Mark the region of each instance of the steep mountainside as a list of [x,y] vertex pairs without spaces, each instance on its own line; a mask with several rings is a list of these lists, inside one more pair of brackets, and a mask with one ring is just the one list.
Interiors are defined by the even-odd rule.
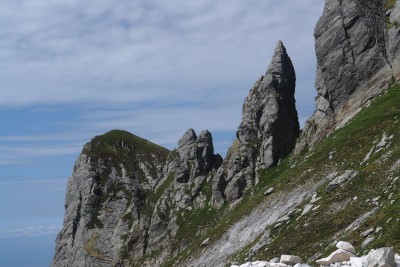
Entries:
[[212,134],[205,130],[198,135],[190,128],[179,141],[177,150],[169,151],[127,132],[116,130],[94,138],[84,148],[69,179],[66,197],[64,226],[56,240],[56,250],[52,266],[223,266],[246,260],[266,260],[282,254],[297,254],[308,262],[332,252],[337,240],[347,240],[354,244],[359,253],[366,254],[370,248],[389,246],[400,250],[400,112],[400,1],[368,0],[326,0],[324,11],[315,29],[317,64],[316,88],[318,93],[315,112],[300,133],[294,95],[296,78],[294,68],[283,44],[279,41],[267,72],[252,87],[243,105],[243,117],[237,131],[237,136],[224,160],[214,153]]
[[316,86],[318,93],[316,101],[317,107],[315,112],[305,125],[301,139],[297,144],[296,151],[300,152],[307,147],[312,147],[317,142],[348,121],[371,99],[385,90],[393,77],[398,78],[400,74],[398,65],[399,51],[399,31],[398,27],[399,17],[398,9],[400,4],[396,1],[368,0],[351,0],[347,1],[334,0],[326,2],[323,14],[317,24],[314,34],[316,41],[317,71]]

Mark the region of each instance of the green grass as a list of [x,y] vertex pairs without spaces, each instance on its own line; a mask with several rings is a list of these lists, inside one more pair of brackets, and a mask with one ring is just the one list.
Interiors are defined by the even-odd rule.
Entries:
[[[400,114],[400,86],[394,84],[386,94],[377,98],[371,106],[365,109],[345,127],[337,131],[318,145],[301,169],[296,168],[284,171],[278,179],[287,179],[287,174],[292,175],[293,171],[302,174],[306,168],[313,168],[318,171],[334,169],[340,172],[348,169],[359,170],[359,175],[346,185],[338,188],[328,195],[325,191],[326,185],[322,186],[318,192],[322,198],[318,203],[320,209],[271,232],[273,241],[257,254],[256,259],[267,259],[287,253],[297,254],[306,259],[325,249],[327,254],[332,248],[333,236],[347,227],[356,219],[374,207],[366,201],[380,195],[389,186],[390,178],[389,168],[400,156],[400,139],[398,135],[400,128],[398,121]],[[400,244],[398,231],[399,223],[397,221],[388,225],[379,237],[367,249],[381,245],[399,248]],[[371,218],[359,229],[364,229],[373,225],[377,227],[379,223],[390,218],[399,218],[400,208],[397,200],[394,204],[390,205]],[[373,146],[381,140],[383,133],[394,136],[391,147],[384,151],[374,154],[366,164],[359,165]],[[353,242],[359,250],[363,239],[358,231],[349,234],[345,233],[339,237]],[[339,205],[348,204],[345,208],[337,212],[332,211],[332,205]],[[386,161],[382,163],[381,156],[389,150],[393,153]],[[303,178],[290,179],[289,184],[295,185],[304,182]],[[332,160],[327,159],[330,151],[336,151]],[[353,200],[353,196],[357,196],[357,200]],[[398,190],[393,194],[398,196]]]
[[[113,169],[117,171],[120,176],[122,176],[122,165],[126,171],[126,176],[132,179],[137,179],[145,184],[146,180],[143,172],[138,163],[143,163],[148,164],[151,173],[153,177],[157,177],[157,172],[154,163],[153,155],[161,163],[165,162],[169,153],[167,149],[159,146],[126,131],[118,130],[112,130],[102,135],[94,137],[83,149],[83,154],[86,154],[94,164],[92,166],[94,173],[98,173],[95,179],[98,184],[99,188],[95,193],[98,198],[96,209],[92,215],[92,219],[87,225],[88,229],[99,228],[103,228],[103,225],[98,218],[98,214],[103,207],[103,203],[110,197],[114,197],[117,193],[122,191],[128,200],[129,207],[133,192],[129,191],[126,184],[119,180],[110,180],[109,177]],[[144,194],[152,195],[154,192],[144,192]],[[101,163],[102,168],[100,170],[97,163]]]
[[[200,251],[200,244],[205,239],[218,240],[236,222],[242,218],[267,199],[263,194],[265,190],[272,186],[276,188],[275,192],[288,192],[302,184],[309,183],[314,184],[333,171],[341,173],[349,169],[356,170],[360,173],[356,178],[328,194],[325,191],[327,184],[323,184],[318,191],[318,196],[323,197],[315,204],[321,206],[317,210],[299,218],[295,218],[277,229],[271,231],[271,242],[256,253],[252,260],[264,260],[284,254],[296,254],[308,259],[318,252],[328,253],[333,249],[332,238],[338,233],[342,231],[356,219],[373,208],[366,200],[381,195],[383,190],[389,186],[387,177],[395,175],[388,172],[389,168],[400,156],[400,110],[400,85],[392,85],[390,89],[383,95],[375,99],[370,107],[366,108],[362,111],[344,127],[322,141],[310,152],[297,157],[290,156],[285,159],[277,166],[263,171],[259,184],[246,192],[240,203],[231,210],[226,206],[219,210],[207,208],[188,215],[184,219],[179,234],[175,240],[175,244],[177,256],[172,258],[164,266],[174,266],[178,258],[182,262],[189,257],[197,255]],[[372,225],[377,226],[379,221],[392,219],[392,223],[388,224],[376,239],[368,248],[378,245],[392,246],[398,249],[400,244],[398,231],[400,225],[398,221],[393,222],[396,218],[400,218],[399,198],[395,203],[388,205],[387,200],[383,198],[386,207],[361,225],[359,230],[338,235],[337,238],[352,241],[359,251],[363,239],[360,235],[360,231]],[[371,148],[381,140],[383,134],[394,135],[390,148],[374,154],[368,161],[360,165]],[[253,242],[235,255],[230,259],[242,262]],[[392,154],[385,162],[381,162],[381,156],[391,150]],[[346,205],[343,209],[336,212],[334,206]],[[201,228],[203,232],[194,238],[192,233],[198,233]],[[329,154],[334,151],[333,159],[329,159]],[[400,195],[397,188],[394,195]],[[357,195],[357,200],[352,199]]]

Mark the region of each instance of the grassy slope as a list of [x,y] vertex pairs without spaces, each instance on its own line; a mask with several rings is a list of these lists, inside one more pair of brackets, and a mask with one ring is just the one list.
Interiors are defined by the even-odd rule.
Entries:
[[[326,183],[318,191],[319,201],[314,204],[320,208],[298,219],[299,215],[284,226],[271,231],[271,242],[256,253],[251,259],[267,259],[287,253],[296,254],[308,260],[317,252],[328,253],[333,249],[334,238],[348,240],[354,243],[359,252],[364,238],[360,237],[361,232],[369,228],[384,227],[379,233],[372,234],[376,239],[363,250],[379,246],[393,246],[396,250],[400,251],[400,208],[399,189],[400,179],[396,182],[392,182],[399,174],[399,170],[389,170],[400,157],[400,123],[400,85],[393,85],[386,94],[375,99],[370,107],[366,108],[347,125],[327,138],[308,154],[295,158],[287,158],[279,166],[263,171],[260,183],[245,195],[241,203],[232,210],[225,207],[218,212],[207,206],[203,209],[186,217],[174,245],[181,248],[174,252],[178,255],[165,264],[165,266],[174,266],[200,253],[200,243],[207,238],[215,241],[238,220],[250,212],[255,207],[263,203],[266,198],[263,194],[266,188],[272,186],[276,187],[276,191],[288,191],[303,183],[312,181],[316,183],[334,171],[341,173],[349,169],[356,170],[360,173],[356,178],[328,194],[325,191]],[[366,200],[381,196],[380,203],[381,207],[377,213],[359,226],[357,230],[337,235],[361,215],[373,209],[375,205]],[[384,133],[394,136],[388,147],[379,152],[372,154],[369,160],[361,164],[368,153],[381,139]],[[243,261],[251,244],[234,256],[230,260]],[[388,198],[389,193],[393,193],[393,204]],[[185,230],[189,224],[191,231]]]

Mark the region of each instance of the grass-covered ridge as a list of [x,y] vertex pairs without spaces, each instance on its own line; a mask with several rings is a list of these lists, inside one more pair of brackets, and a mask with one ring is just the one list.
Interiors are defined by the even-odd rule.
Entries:
[[106,167],[115,167],[119,170],[121,163],[129,173],[131,172],[135,172],[139,171],[139,162],[143,163],[147,163],[151,165],[154,160],[157,160],[161,162],[165,162],[169,152],[168,150],[147,140],[126,131],[120,130],[113,130],[95,137],[84,147],[83,152],[91,158],[92,162],[103,161]]
[[[325,255],[334,248],[334,241],[342,239],[353,242],[359,252],[380,246],[391,246],[400,251],[400,237],[398,233],[400,226],[400,179],[395,179],[400,173],[400,85],[394,84],[381,96],[374,99],[369,107],[366,107],[344,127],[338,130],[318,144],[313,150],[300,156],[289,156],[277,166],[262,172],[259,184],[246,192],[241,202],[233,208],[226,206],[217,211],[208,206],[194,214],[191,222],[184,222],[191,226],[192,232],[180,232],[180,240],[173,241],[181,244],[181,250],[164,266],[179,266],[190,258],[198,256],[202,249],[201,242],[207,238],[212,242],[219,239],[239,220],[247,216],[256,207],[268,204],[268,199],[279,193],[286,193],[305,184],[315,184],[324,181],[317,191],[319,200],[313,204],[316,209],[305,215],[300,217],[301,212],[310,199],[299,206],[299,211],[287,224],[275,229],[270,228],[270,240],[249,257],[249,249],[258,242],[259,238],[231,257],[230,261],[265,260],[283,254],[296,254],[306,259],[312,259],[318,251]],[[348,170],[358,171],[357,177],[328,194],[326,188],[328,183],[327,176],[334,172],[342,173]],[[343,231],[364,214],[374,209],[378,207],[378,211],[362,222],[355,230]],[[367,239],[359,234],[370,228],[379,230],[369,235],[375,239],[362,249],[361,244]],[[384,135],[391,138],[386,146],[380,150],[374,150]],[[276,188],[271,196],[264,196],[264,191],[272,186]],[[371,201],[377,197],[381,197],[376,204]],[[268,229],[259,233],[261,237]],[[368,159],[366,156],[373,150]]]
[[153,143],[147,140],[137,136],[129,132],[122,130],[112,130],[104,134],[94,137],[89,144],[89,145],[84,151],[90,156],[96,158],[104,158],[116,156],[120,156],[120,152],[126,151],[126,153],[122,153],[122,155],[126,155],[129,151],[133,151],[137,154],[159,154],[165,157],[167,156],[169,152],[167,149]]

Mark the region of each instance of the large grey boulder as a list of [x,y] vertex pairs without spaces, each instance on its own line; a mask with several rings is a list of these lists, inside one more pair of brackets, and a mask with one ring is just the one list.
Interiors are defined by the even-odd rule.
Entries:
[[220,208],[225,201],[232,202],[241,197],[246,189],[258,182],[257,171],[261,169],[277,165],[280,160],[289,154],[294,147],[296,139],[299,133],[299,125],[294,96],[296,79],[294,69],[291,61],[282,42],[280,40],[277,45],[271,62],[265,75],[260,78],[251,89],[243,105],[243,117],[237,131],[237,138],[231,146],[223,163],[214,179],[212,205]]
[[395,255],[391,248],[385,247],[384,248],[380,248],[376,250],[371,251],[367,256],[367,267],[396,267]]
[[[305,126],[300,141],[295,148],[297,153],[308,147],[313,147],[315,143],[353,117],[367,101],[386,90],[392,76],[392,71],[386,50],[386,28],[384,6],[385,1],[377,0],[350,0],[346,1],[336,0],[326,0],[323,14],[319,20],[314,32],[317,61],[316,87],[318,94],[316,101],[316,110]],[[400,39],[396,37],[396,42]]]
[[337,249],[337,250],[333,252],[327,257],[316,260],[316,263],[321,266],[328,266],[333,263],[339,263],[350,260],[350,258],[354,256],[354,254],[345,250],[341,249]]
[[350,243],[346,241],[339,241],[336,245],[337,248],[342,249],[354,254],[356,253],[354,246]]

